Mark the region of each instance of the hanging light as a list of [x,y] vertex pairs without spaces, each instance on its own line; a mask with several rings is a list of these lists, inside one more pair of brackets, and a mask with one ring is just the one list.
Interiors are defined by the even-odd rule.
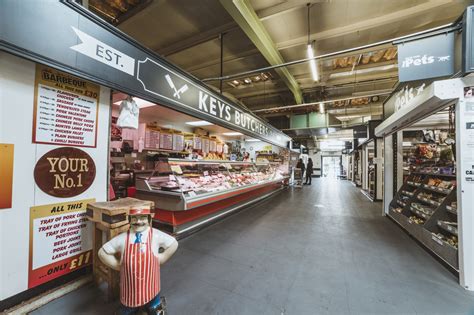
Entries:
[[307,11],[308,32],[307,57],[308,59],[312,59],[309,62],[312,75],[313,81],[319,81],[319,77],[317,65],[314,56],[313,44],[310,40],[310,8],[311,4],[309,2],[307,5],[308,10]]
[[324,114],[325,110],[323,101],[322,103],[321,101],[319,104],[319,112],[322,114]]
[[[312,75],[313,81],[319,81],[319,76],[315,58],[309,61]],[[307,47],[307,58],[314,58],[314,53],[313,48],[311,44],[308,44]]]

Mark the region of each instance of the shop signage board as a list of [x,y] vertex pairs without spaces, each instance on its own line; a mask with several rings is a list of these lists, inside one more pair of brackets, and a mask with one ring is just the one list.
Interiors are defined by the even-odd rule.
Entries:
[[[3,4],[0,13],[0,21],[9,27],[0,28],[0,48],[39,62],[47,64],[121,91],[171,108],[244,133],[285,148],[290,138],[255,115],[214,91],[198,80],[144,47],[73,2],[53,1],[46,6],[39,1],[26,0],[24,1],[8,1]],[[26,19],[30,23],[23,23]],[[48,40],[55,37],[54,41]]]
[[353,137],[356,138],[361,138],[363,139],[368,138],[368,126],[366,125],[359,125],[357,126],[353,126]]
[[64,198],[76,196],[84,192],[91,186],[94,181],[96,173],[96,167],[94,161],[87,153],[80,149],[71,147],[61,147],[52,150],[43,155],[37,162],[34,171],[35,182],[42,191],[49,195],[56,197]]
[[0,209],[7,209],[12,207],[12,197],[13,177],[14,155],[14,144],[8,144],[0,143]]
[[30,207],[30,232],[28,288],[34,287],[84,267],[90,265],[92,261],[92,223],[86,218],[86,208],[88,203],[95,202],[95,199],[90,199],[61,203]]
[[403,43],[398,45],[399,82],[404,82],[452,75],[454,72],[454,33],[443,34]]
[[67,145],[81,147],[96,147],[98,122],[98,99],[100,90],[99,86],[78,78],[45,66],[38,64],[36,68],[34,105],[33,134],[33,143]]

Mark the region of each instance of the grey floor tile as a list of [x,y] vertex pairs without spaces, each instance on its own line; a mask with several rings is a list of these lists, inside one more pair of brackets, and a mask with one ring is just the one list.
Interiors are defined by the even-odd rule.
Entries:
[[[167,297],[170,315],[229,314],[285,315],[316,314],[378,314],[474,314],[474,294],[463,290],[458,284],[457,279],[391,221],[381,215],[382,203],[372,203],[348,182],[319,179],[301,189],[290,189],[207,228],[181,241],[178,251],[162,269],[162,293]],[[91,284],[49,304],[32,313],[36,315],[73,314],[112,314],[119,302],[105,303],[104,290]]]

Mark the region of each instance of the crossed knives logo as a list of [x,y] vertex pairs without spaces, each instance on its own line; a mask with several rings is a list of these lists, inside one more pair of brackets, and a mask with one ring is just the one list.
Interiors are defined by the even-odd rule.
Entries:
[[169,74],[166,74],[165,77],[171,89],[175,90],[174,91],[173,97],[180,99],[181,94],[185,93],[188,89],[188,85],[186,84],[184,84],[181,88],[177,89]]

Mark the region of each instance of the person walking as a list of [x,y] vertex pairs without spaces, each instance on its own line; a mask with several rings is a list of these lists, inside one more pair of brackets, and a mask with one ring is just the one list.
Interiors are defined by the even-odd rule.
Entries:
[[311,158],[309,158],[308,161],[306,168],[306,174],[305,185],[311,185],[313,170],[313,163]]

